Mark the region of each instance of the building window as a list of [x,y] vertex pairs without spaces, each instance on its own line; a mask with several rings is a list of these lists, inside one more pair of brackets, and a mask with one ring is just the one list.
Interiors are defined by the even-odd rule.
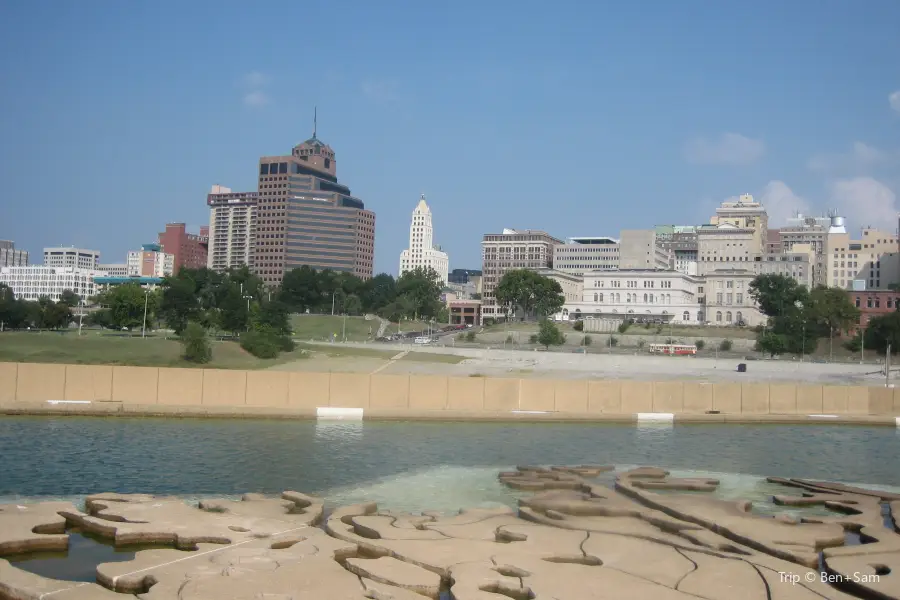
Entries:
[[722,321],[722,313],[721,311],[717,311],[716,316],[716,322],[719,323]]
[[689,321],[690,319],[690,314],[688,311],[684,311],[683,314],[683,321]]
[[698,311],[697,314],[697,320],[699,323],[703,323],[704,319],[704,315],[703,311]]
[[732,321],[732,314],[729,310],[726,314],[726,321],[729,323],[733,322]]
[[743,323],[743,318],[741,310],[736,313],[736,319],[739,324],[742,323]]

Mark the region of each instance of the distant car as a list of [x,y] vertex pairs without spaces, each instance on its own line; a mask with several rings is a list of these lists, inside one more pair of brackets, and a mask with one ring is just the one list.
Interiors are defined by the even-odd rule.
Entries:
[[417,344],[428,344],[434,341],[431,337],[425,336],[419,336],[414,339],[414,343]]

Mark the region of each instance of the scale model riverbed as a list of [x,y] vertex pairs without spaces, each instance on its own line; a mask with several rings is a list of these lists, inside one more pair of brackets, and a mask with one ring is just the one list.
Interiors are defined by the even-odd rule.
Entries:
[[856,598],[900,598],[900,495],[825,482],[769,478],[797,493],[773,497],[774,504],[801,508],[801,515],[768,517],[754,512],[751,503],[726,501],[710,496],[719,484],[715,479],[676,479],[663,469],[644,467],[618,474],[612,488],[594,480],[613,467],[595,466],[541,468],[524,466],[498,475],[503,484],[533,494],[520,500],[518,509],[467,509],[452,517],[426,511],[419,515],[381,512],[374,503],[342,507],[328,513],[319,498],[288,490],[277,499],[249,493],[240,500],[204,500],[194,507],[177,498],[134,494],[97,494],[86,499],[84,513],[68,501],[0,506],[0,556],[21,561],[22,554],[68,549],[70,530],[106,538],[119,547],[165,544],[164,548],[138,549],[131,560],[98,564],[95,582],[50,579],[24,569],[28,563],[0,560],[0,599],[69,600],[139,598],[146,600],[420,600],[424,597],[463,600],[690,600],[802,600]]

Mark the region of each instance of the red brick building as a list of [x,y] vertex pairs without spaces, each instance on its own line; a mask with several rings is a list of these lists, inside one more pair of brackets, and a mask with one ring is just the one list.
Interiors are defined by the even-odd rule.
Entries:
[[207,266],[209,231],[209,226],[201,226],[199,234],[186,233],[186,225],[182,223],[168,223],[164,232],[159,233],[158,240],[163,252],[174,255],[174,261],[173,274],[177,275],[181,267],[192,268],[202,268]]
[[861,312],[860,316],[859,327],[865,328],[870,320],[875,317],[900,309],[900,292],[887,290],[867,290],[865,291],[849,291],[847,292],[853,305],[857,307]]

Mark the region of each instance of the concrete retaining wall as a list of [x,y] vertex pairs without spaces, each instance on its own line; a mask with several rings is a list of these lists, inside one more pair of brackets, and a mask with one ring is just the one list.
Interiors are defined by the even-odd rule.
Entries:
[[900,388],[764,383],[709,383],[666,381],[599,380],[595,381],[380,374],[286,372],[13,363],[0,363],[0,408],[5,412],[18,412],[47,407],[161,414],[231,414],[282,413],[314,416],[322,407],[363,409],[367,415],[402,418],[427,417],[495,418],[504,415],[545,415],[568,418],[657,414],[716,418],[716,414],[747,417],[788,416],[827,418],[900,415]]

